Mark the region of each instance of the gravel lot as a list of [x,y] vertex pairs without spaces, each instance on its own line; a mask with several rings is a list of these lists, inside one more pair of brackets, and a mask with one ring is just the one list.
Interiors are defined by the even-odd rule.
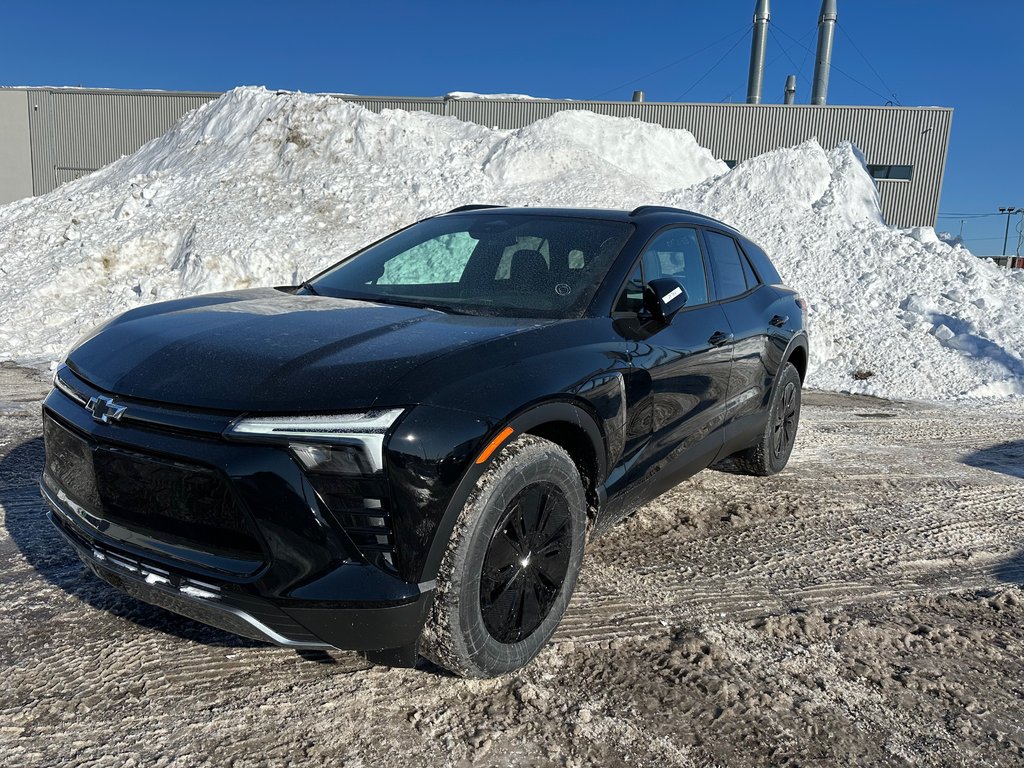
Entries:
[[35,483],[42,461],[38,402],[48,383],[32,371],[0,366],[0,621],[0,765],[129,765],[509,765],[1020,765],[1024,759],[1024,591],[1024,409],[1018,404],[962,407],[895,403],[867,398],[806,393],[801,434],[788,471],[764,481],[710,470],[679,486],[590,546],[580,586],[556,640],[528,669],[496,681],[462,681],[429,666],[402,671],[370,666],[355,653],[297,653],[236,638],[126,598],[87,573],[47,522]]

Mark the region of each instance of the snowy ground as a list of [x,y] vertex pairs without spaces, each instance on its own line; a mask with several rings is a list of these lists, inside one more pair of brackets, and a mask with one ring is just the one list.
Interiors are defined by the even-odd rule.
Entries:
[[765,481],[706,470],[591,544],[577,594],[555,642],[529,667],[500,681],[463,681],[431,669],[399,670],[371,667],[353,653],[306,654],[250,643],[136,602],[89,576],[45,520],[35,481],[42,462],[38,401],[47,383],[35,372],[3,366],[0,377],[0,589],[6,601],[0,619],[0,765],[379,765],[399,760],[405,765],[837,765],[1020,765],[1024,759],[1024,735],[1020,723],[1024,684],[1024,413],[1012,403],[959,407],[899,403],[863,397],[808,393],[798,444],[788,471]]

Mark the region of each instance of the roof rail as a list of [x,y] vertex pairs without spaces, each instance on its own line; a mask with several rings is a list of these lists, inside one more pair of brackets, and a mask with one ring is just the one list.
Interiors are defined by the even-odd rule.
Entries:
[[647,205],[642,205],[632,210],[629,215],[634,216],[642,215],[650,213],[664,212],[681,213],[692,213],[681,209],[667,206]]
[[738,231],[732,226],[709,215],[689,210],[666,206],[645,205],[637,208],[630,212],[630,216],[642,215],[656,213],[663,213],[667,212],[681,214],[706,221]]
[[471,204],[467,205],[459,206],[446,212],[451,213],[476,210],[485,209],[502,208],[508,206],[487,204]]

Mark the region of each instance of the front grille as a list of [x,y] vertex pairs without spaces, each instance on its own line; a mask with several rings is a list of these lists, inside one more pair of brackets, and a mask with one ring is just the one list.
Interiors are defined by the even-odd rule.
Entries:
[[214,554],[250,560],[262,559],[262,550],[253,523],[236,502],[225,478],[212,468],[100,443],[60,424],[47,415],[44,424],[47,473],[69,497],[92,516],[109,525],[108,534],[116,536],[119,529],[172,545]]
[[397,568],[389,500],[384,479],[372,478],[354,478],[335,475],[309,473],[308,477],[318,494],[321,500],[361,553],[368,561],[389,572],[394,572]]

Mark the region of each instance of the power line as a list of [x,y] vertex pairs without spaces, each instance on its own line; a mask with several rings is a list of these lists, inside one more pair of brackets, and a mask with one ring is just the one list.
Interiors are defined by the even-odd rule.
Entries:
[[[859,85],[885,101],[889,101],[890,97],[881,93],[839,68],[834,62],[830,64],[830,68],[838,72],[853,82]],[[805,49],[810,52],[810,49],[783,29],[776,24],[776,29],[791,40]]]
[[788,51],[779,39],[770,25],[769,26],[769,33],[778,45],[793,66],[795,71],[798,69],[796,63],[792,57],[790,56]]
[[749,26],[745,25],[744,26],[727,34],[706,46],[700,49],[658,68],[639,77],[602,92],[595,97],[597,99],[626,87],[640,82],[650,77],[673,67],[685,61],[701,54],[717,46],[740,32],[745,32]]
[[937,218],[975,218],[997,216],[1004,215],[999,213],[982,213],[939,213]]
[[[783,52],[775,55],[765,66],[766,70],[770,69],[782,56],[784,53],[788,58],[788,55],[780,42],[779,47]],[[742,84],[732,89],[719,101],[724,102],[728,102],[732,95],[742,88],[746,87],[746,84]],[[790,60],[792,62],[791,57]]]
[[896,104],[902,106],[898,98],[892,89],[885,81],[857,45],[852,36],[846,32],[843,26],[837,23],[837,26],[878,79],[885,89],[889,91]]
[[[804,56],[802,60],[797,74],[802,78],[805,78],[805,66],[811,50],[805,43],[803,46],[805,50]],[[807,37],[809,42],[813,38],[816,33],[816,27],[813,27]],[[810,78],[806,78],[805,81],[810,83]]]
[[683,93],[675,98],[675,101],[680,101],[698,85],[720,65],[735,49],[739,43],[743,41],[744,36],[740,36],[733,44],[714,64]]
[[[810,82],[810,77],[805,77],[804,68],[804,64],[806,61],[807,54],[805,50],[804,59],[799,66],[795,63],[794,59],[790,56],[788,51],[776,35],[774,38],[776,42],[782,50],[786,57],[794,67],[794,71],[792,74],[797,75],[799,82],[807,83]],[[816,29],[812,29],[806,37],[808,41],[816,34]],[[775,33],[770,26],[769,31],[773,34]],[[800,44],[806,48],[806,42]],[[772,63],[778,60],[778,55]]]

